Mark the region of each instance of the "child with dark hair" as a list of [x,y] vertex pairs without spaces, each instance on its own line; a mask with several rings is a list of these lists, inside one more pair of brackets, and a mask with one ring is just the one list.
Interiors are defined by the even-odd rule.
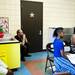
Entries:
[[54,44],[53,42],[54,50],[54,62],[56,69],[56,71],[61,72],[68,72],[72,75],[75,75],[75,66],[71,64],[71,63],[68,59],[64,52],[64,47],[63,40],[62,40],[64,36],[64,32],[62,31],[65,30],[61,27],[57,27],[59,28],[56,28],[54,32],[53,37],[55,37]]

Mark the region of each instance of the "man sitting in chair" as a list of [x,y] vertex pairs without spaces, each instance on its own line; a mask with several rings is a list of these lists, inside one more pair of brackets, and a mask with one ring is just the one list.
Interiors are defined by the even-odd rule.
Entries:
[[0,61],[0,74],[7,75],[13,75],[13,72],[9,69],[8,68],[6,64],[1,60]]
[[18,31],[17,29],[17,35],[15,37],[21,44],[21,61],[25,61],[24,56],[30,56],[29,53],[29,45],[28,40],[26,36],[20,28]]

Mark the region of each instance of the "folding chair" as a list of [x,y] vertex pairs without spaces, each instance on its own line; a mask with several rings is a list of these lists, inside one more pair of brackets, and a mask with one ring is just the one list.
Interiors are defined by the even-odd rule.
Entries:
[[[47,51],[47,55],[45,68],[45,73],[48,67],[49,69],[50,67],[52,74],[53,75],[72,75],[70,73],[66,72],[57,72],[55,71],[55,67],[53,63],[54,62],[53,58],[55,57],[52,55],[54,51],[53,50],[53,43],[48,43],[46,46]],[[49,65],[48,63],[49,60]],[[50,54],[51,54],[51,55],[50,56]]]
[[[46,73],[47,68],[49,68],[50,67],[52,71],[53,74],[53,63],[52,65],[53,61],[53,55],[52,57],[53,53],[53,44],[52,43],[48,43],[46,46],[47,52],[47,57],[46,62],[45,71]],[[48,64],[49,61],[49,66]],[[50,56],[50,54],[51,54],[51,55]]]

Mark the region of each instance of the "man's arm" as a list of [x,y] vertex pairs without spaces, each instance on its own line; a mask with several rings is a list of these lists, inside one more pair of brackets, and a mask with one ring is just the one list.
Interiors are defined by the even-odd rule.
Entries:
[[23,34],[23,39],[21,43],[23,46],[25,44],[26,36],[27,35]]

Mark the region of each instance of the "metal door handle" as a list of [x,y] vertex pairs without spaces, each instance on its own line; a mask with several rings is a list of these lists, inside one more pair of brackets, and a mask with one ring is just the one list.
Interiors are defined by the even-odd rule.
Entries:
[[40,29],[39,34],[40,35],[42,35],[42,31]]

